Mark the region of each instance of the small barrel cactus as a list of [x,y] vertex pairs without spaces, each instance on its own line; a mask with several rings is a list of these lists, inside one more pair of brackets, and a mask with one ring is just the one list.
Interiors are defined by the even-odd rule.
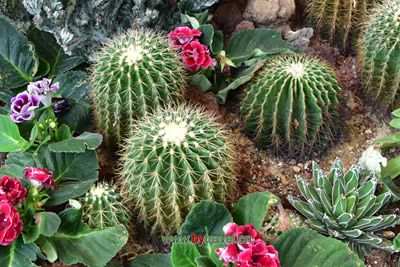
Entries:
[[394,214],[386,215],[377,215],[376,213],[390,201],[391,195],[388,191],[376,196],[375,193],[377,182],[375,175],[363,169],[361,165],[354,165],[345,173],[341,160],[337,158],[334,163],[327,177],[315,162],[313,164],[313,186],[299,176],[296,177],[298,187],[306,202],[289,195],[289,202],[301,213],[308,218],[311,226],[317,231],[323,234],[347,241],[358,252],[369,246],[390,250],[390,245],[382,237],[377,235],[376,232],[400,223],[400,217]]
[[343,51],[347,51],[355,44],[361,30],[361,26],[366,20],[368,11],[374,4],[374,0],[362,0],[358,1],[344,0],[339,1],[333,0],[310,0],[307,7],[309,16],[312,22],[316,24],[317,29],[325,38],[329,38],[331,42],[335,42]]
[[246,94],[241,104],[241,112],[244,119],[246,132],[251,135],[255,135],[256,141],[261,147],[274,148],[281,154],[301,152],[302,156],[308,150],[319,150],[333,139],[333,125],[336,117],[339,98],[338,93],[340,89],[333,70],[316,59],[294,54],[278,56],[269,61],[256,75],[254,79],[246,86]]
[[87,192],[85,196],[81,198],[81,202],[83,217],[88,226],[92,228],[103,228],[115,226],[121,224],[126,225],[128,222],[128,211],[125,205],[126,204],[120,193],[116,191],[106,183],[99,183],[91,188],[89,192]]
[[152,233],[171,233],[179,228],[185,216],[197,201],[205,199],[226,202],[231,194],[230,190],[233,183],[232,173],[233,165],[231,144],[229,140],[229,133],[209,114],[201,110],[184,106],[165,108],[153,114],[148,114],[141,123],[136,126],[136,131],[127,141],[122,162],[122,175],[125,187],[131,194],[131,198],[135,206],[138,217],[144,224],[146,228],[151,228]]
[[180,102],[183,98],[185,70],[179,56],[163,36],[150,30],[137,30],[118,36],[102,49],[97,56],[97,61],[94,65],[91,79],[94,113],[98,129],[104,136],[106,146],[111,147],[119,143],[132,132],[135,122],[147,113],[160,107],[175,102]]
[[371,13],[366,23],[363,35],[360,40],[359,53],[359,64],[361,80],[366,88],[367,92],[374,102],[388,106],[392,104],[397,107],[400,103],[400,0],[387,0],[377,6]]

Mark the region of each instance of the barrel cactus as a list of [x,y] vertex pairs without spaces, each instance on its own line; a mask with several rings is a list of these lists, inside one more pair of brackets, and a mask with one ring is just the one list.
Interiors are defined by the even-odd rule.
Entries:
[[374,4],[374,0],[362,0],[358,1],[348,0],[343,0],[339,1],[333,0],[310,0],[307,7],[309,16],[312,22],[316,25],[317,29],[325,38],[329,38],[331,42],[335,42],[344,51],[348,51],[351,46],[355,44],[361,30],[361,26],[366,20],[368,11]]
[[388,106],[392,103],[396,108],[400,103],[400,0],[387,0],[380,4],[372,11],[366,24],[363,35],[360,40],[359,53],[359,64],[362,81],[369,95],[375,103]]
[[391,195],[388,191],[376,196],[375,193],[377,182],[375,175],[364,170],[360,164],[354,165],[345,173],[341,160],[337,157],[327,177],[315,162],[313,164],[313,186],[299,176],[296,177],[298,187],[306,202],[289,195],[289,202],[301,213],[308,218],[311,227],[322,234],[331,236],[348,242],[358,252],[369,246],[382,249],[391,250],[390,246],[392,242],[387,242],[383,237],[379,236],[376,232],[400,223],[400,217],[394,214],[386,215],[377,215],[376,213],[390,201]]
[[233,162],[229,134],[211,115],[199,109],[185,106],[165,108],[153,114],[148,114],[140,124],[136,125],[136,131],[127,141],[124,151],[121,174],[124,186],[131,194],[130,198],[134,205],[137,216],[152,233],[171,233],[179,228],[185,216],[197,201],[205,199],[227,202],[231,193]]
[[88,226],[94,228],[103,228],[115,226],[121,224],[126,225],[128,221],[128,211],[126,207],[126,203],[119,192],[106,183],[99,183],[91,188],[81,200],[81,205],[84,219]]
[[167,104],[181,101],[183,97],[185,70],[178,55],[162,35],[150,30],[137,30],[120,35],[106,45],[97,55],[97,61],[94,65],[91,77],[91,83],[95,118],[98,130],[104,135],[105,144],[109,147],[118,144],[134,130],[135,120],[139,119],[149,112]]
[[249,135],[254,135],[257,143],[262,147],[271,147],[281,154],[294,153],[304,155],[308,151],[318,150],[322,148],[333,139],[334,131],[333,125],[336,118],[339,99],[338,94],[340,90],[335,74],[332,69],[316,59],[294,54],[279,56],[272,59],[257,73],[255,77],[246,87],[246,94],[241,104],[241,111],[245,124],[245,130]]

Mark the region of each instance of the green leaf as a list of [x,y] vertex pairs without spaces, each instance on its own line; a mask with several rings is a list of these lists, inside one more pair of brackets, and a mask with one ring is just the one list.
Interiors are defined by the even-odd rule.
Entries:
[[61,153],[59,152],[72,153],[82,153],[86,151],[87,150],[94,150],[99,147],[102,142],[102,135],[97,133],[84,132],[84,133],[79,136],[59,142],[50,144],[49,147],[50,151]]
[[194,244],[186,243],[176,243],[172,245],[171,254],[171,261],[173,266],[176,267],[197,267],[196,258],[201,256],[199,252]]
[[232,222],[232,216],[224,205],[211,201],[207,200],[203,200],[196,204],[189,213],[186,218],[179,231],[181,235],[188,235],[192,234],[203,235],[224,235],[223,228],[227,223]]
[[224,104],[228,95],[229,91],[239,88],[242,85],[250,81],[254,76],[257,71],[264,65],[265,61],[266,60],[259,60],[254,64],[249,67],[239,69],[233,73],[232,80],[228,85],[222,88],[220,88],[217,94],[218,98],[218,101],[222,104]]
[[247,60],[255,56],[268,55],[274,54],[294,49],[291,43],[282,40],[280,32],[276,30],[261,28],[255,29],[248,29],[241,32],[233,36],[230,40],[227,46],[226,51],[226,55],[234,62],[236,66],[239,66]]
[[70,71],[63,74],[57,76],[54,82],[59,82],[60,88],[57,93],[68,99],[69,102],[72,107],[70,111],[58,117],[60,124],[64,123],[68,125],[73,131],[81,133],[85,131],[90,129],[91,123],[90,112],[90,108],[89,87],[87,81],[87,77],[86,73],[78,71]]
[[12,121],[10,117],[5,115],[0,115],[0,152],[17,152],[22,151],[28,147],[29,143],[29,142],[25,140],[25,139],[21,137],[19,130],[16,124]]
[[48,76],[52,77],[73,69],[82,63],[85,62],[85,58],[83,56],[74,54],[70,56],[64,53],[63,49],[58,45],[56,39],[51,34],[35,28],[28,33],[28,37],[34,44],[38,55],[50,63],[50,72]]
[[81,196],[88,192],[89,190],[97,180],[98,179],[92,179],[94,180],[82,181],[69,181],[63,182],[56,186],[55,190],[53,190],[49,191],[49,195],[50,199],[46,202],[46,206],[54,206],[59,205],[66,202],[70,199],[76,198]]
[[390,176],[382,176],[381,180],[382,182],[392,195],[398,200],[400,200],[400,189],[393,181]]
[[34,243],[26,244],[23,243],[22,238],[18,238],[18,239],[9,245],[5,247],[0,247],[0,267],[31,267],[35,266],[32,261],[35,261],[39,252],[39,248]]
[[193,74],[195,75],[190,76],[188,81],[190,85],[196,88],[200,89],[200,91],[204,93],[208,91],[211,87],[212,85],[211,83],[205,75],[200,73]]
[[395,110],[392,112],[393,117],[394,116],[400,118],[400,108]]
[[80,263],[84,264],[90,267],[101,267],[106,265],[119,251],[126,243],[128,239],[128,234],[126,230],[123,226],[113,227],[102,229],[89,229],[81,222],[81,211],[77,209],[67,209],[59,214],[62,222],[58,232],[49,239],[53,244],[58,256],[59,260],[65,264],[70,265]]
[[400,250],[400,234],[399,234],[394,238],[393,243],[394,247],[396,250]]
[[213,40],[210,48],[211,52],[215,55],[219,54],[223,49],[224,42],[223,41],[223,35],[222,31],[218,30],[214,32]]
[[329,237],[325,237],[312,230],[305,228],[295,228],[283,233],[274,244],[274,245],[278,252],[280,261],[282,267],[317,267],[321,266],[326,267],[337,267],[339,262],[341,267],[358,267],[365,266],[362,260],[360,260],[356,254],[344,243],[338,240]]
[[390,123],[391,126],[397,129],[400,129],[400,118],[396,118],[398,119],[393,119]]
[[382,169],[381,176],[383,177],[388,176],[392,179],[394,179],[400,176],[400,157],[389,160],[387,163],[387,166],[383,167]]
[[23,175],[23,169],[28,166],[34,166],[34,159],[33,159],[31,154],[29,153],[9,153],[8,156],[4,166],[0,168],[0,175],[6,175],[12,177],[22,177]]
[[203,24],[205,25],[200,25],[200,27],[198,28],[202,33],[200,37],[200,42],[208,47],[211,47],[213,41],[214,35],[214,27],[210,24]]
[[54,247],[51,242],[50,242],[47,240],[45,240],[43,244],[42,246],[41,244],[41,250],[46,256],[48,261],[52,263],[56,261],[58,257]]
[[39,61],[37,57],[33,46],[23,34],[19,33],[14,25],[13,25],[3,17],[0,16],[0,85],[9,88],[16,88],[26,84],[32,81],[34,76],[38,70],[39,65]]
[[59,217],[55,213],[51,212],[40,212],[34,215],[35,219],[40,234],[46,236],[46,237],[50,237],[56,233],[60,225],[61,221]]
[[172,265],[169,254],[145,254],[147,255],[142,255],[137,257],[131,261],[129,262],[128,266],[131,267],[156,267],[154,266],[161,267],[172,267]]
[[240,225],[252,224],[257,230],[261,231],[263,224],[264,219],[268,211],[269,205],[276,204],[279,200],[276,196],[268,192],[254,192],[256,193],[249,194],[240,199],[234,207],[234,210],[232,215],[234,222]]
[[197,262],[197,267],[217,267],[214,263],[209,257],[205,256],[201,256],[195,259],[196,264]]

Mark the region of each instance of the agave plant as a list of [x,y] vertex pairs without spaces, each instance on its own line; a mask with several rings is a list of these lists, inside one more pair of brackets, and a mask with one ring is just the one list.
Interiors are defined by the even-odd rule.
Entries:
[[331,236],[346,241],[355,249],[359,252],[362,251],[369,246],[386,250],[392,250],[390,242],[379,236],[376,232],[395,225],[400,222],[400,217],[394,214],[386,215],[376,215],[391,199],[391,193],[385,192],[376,196],[375,194],[377,182],[375,175],[365,171],[359,164],[352,166],[345,174],[342,161],[337,157],[327,177],[320,168],[317,163],[313,163],[313,186],[299,176],[296,177],[298,187],[306,202],[289,195],[289,202],[301,213],[308,218],[311,227],[322,234]]

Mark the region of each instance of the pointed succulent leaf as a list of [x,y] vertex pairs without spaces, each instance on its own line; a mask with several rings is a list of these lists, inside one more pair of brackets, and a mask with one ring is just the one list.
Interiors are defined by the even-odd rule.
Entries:
[[375,191],[377,183],[376,179],[371,179],[359,187],[358,192],[359,197],[359,201],[361,201],[373,195]]
[[342,182],[342,180],[337,178],[338,179],[334,179],[332,194],[332,204],[335,205],[340,198],[341,196],[345,194],[344,185]]
[[375,226],[379,224],[384,220],[382,216],[373,216],[375,217],[362,218],[357,221],[353,226],[353,227],[361,230],[365,230],[367,228],[371,225],[375,225]]
[[306,181],[299,176],[297,176],[296,179],[297,184],[300,191],[304,197],[304,198],[309,199],[311,199],[318,204],[320,204],[320,200],[318,195],[315,189],[310,185],[308,181]]
[[355,191],[356,190],[358,186],[359,176],[358,170],[357,168],[353,166],[345,175],[344,177],[345,181],[346,193],[348,195]]
[[364,217],[367,212],[371,209],[374,204],[376,200],[376,195],[375,197],[374,195],[369,198],[367,198],[363,200],[358,204],[355,214],[357,219],[360,218]]
[[322,219],[324,215],[324,211],[322,207],[316,203],[311,199],[308,199],[308,203],[312,210],[313,210],[315,217],[316,217],[321,220],[322,220]]
[[332,216],[333,207],[330,200],[324,190],[320,189],[321,188],[316,188],[316,190],[320,198],[321,202],[321,204],[326,213]]
[[363,233],[364,232],[358,229],[351,229],[349,230],[341,230],[341,233],[345,235],[347,237],[353,239],[351,238],[356,238],[362,235]]
[[335,221],[335,219],[331,217],[326,214],[325,214],[323,218],[323,221],[330,229],[339,230],[340,228],[339,224]]
[[377,212],[385,205],[388,203],[392,196],[390,192],[385,192],[376,197],[376,201],[375,202],[372,206],[371,209],[369,209],[365,215],[366,217],[371,216],[375,214]]
[[315,217],[315,215],[313,211],[309,206],[308,204],[301,200],[295,197],[289,195],[288,200],[294,208],[306,217],[310,219],[316,218]]
[[328,232],[326,228],[326,224],[325,226],[321,221],[322,220],[316,219],[310,219],[309,221],[312,228],[316,230],[321,233],[328,235]]
[[313,161],[312,164],[312,173],[314,185],[320,187],[319,182],[319,174],[320,168],[317,162]]
[[342,213],[337,219],[338,224],[344,229],[348,228],[355,220],[355,216],[352,214],[346,213]]
[[365,228],[366,231],[370,231],[373,232],[385,229],[393,226],[399,223],[400,221],[399,219],[400,217],[394,214],[390,214],[392,215],[382,215],[377,217],[382,217],[382,221],[376,224],[374,224],[372,223]]
[[383,241],[382,238],[379,237],[375,235],[367,233],[364,232],[360,237],[353,239],[355,241],[359,243],[371,245],[378,245]]
[[336,218],[340,216],[342,214],[346,212],[346,197],[345,199],[344,195],[341,195],[337,200],[334,205],[333,208],[333,214]]
[[353,214],[354,214],[357,206],[356,207],[357,201],[357,197],[353,195],[353,196],[346,197],[346,212]]

